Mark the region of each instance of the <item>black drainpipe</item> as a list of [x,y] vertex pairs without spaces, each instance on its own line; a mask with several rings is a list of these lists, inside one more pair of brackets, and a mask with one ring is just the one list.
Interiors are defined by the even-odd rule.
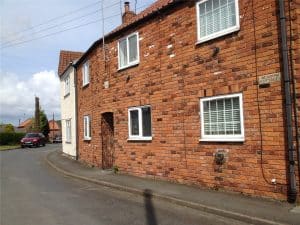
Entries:
[[288,201],[291,202],[295,202],[297,197],[297,189],[296,185],[295,166],[294,153],[293,138],[292,115],[292,103],[290,86],[291,84],[289,66],[288,54],[287,39],[286,25],[285,8],[285,0],[278,0],[279,4],[279,9],[280,29],[281,45],[281,49],[283,68],[284,89],[285,95],[285,103],[286,125],[286,132],[288,148],[288,161],[289,165],[288,166],[289,172]]

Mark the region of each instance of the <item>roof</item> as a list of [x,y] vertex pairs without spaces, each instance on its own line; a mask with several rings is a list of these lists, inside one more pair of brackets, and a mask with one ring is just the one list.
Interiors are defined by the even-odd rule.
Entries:
[[32,121],[33,123],[32,118],[28,118],[30,119],[27,119],[21,123],[20,124],[18,127],[18,128],[22,128],[27,127],[31,125],[32,125]]
[[84,53],[82,52],[78,52],[62,50],[60,52],[59,62],[58,71],[58,76],[61,76],[66,70],[70,64],[71,63],[75,61],[75,60],[80,58]]
[[51,120],[49,121],[48,122],[50,131],[51,130],[60,130],[61,129],[57,122],[52,120]]
[[[150,17],[155,15],[160,11],[168,8],[177,4],[177,3],[181,3],[189,1],[196,1],[194,0],[158,0],[152,4],[144,10],[138,14],[126,23],[124,23],[119,26],[115,29],[106,35],[105,34],[105,39],[111,38],[112,37],[120,32],[122,32],[143,21],[150,18]],[[85,58],[89,53],[91,51],[96,47],[98,46],[101,41],[102,43],[102,38],[100,38],[91,45],[91,46],[81,57],[75,64],[75,67],[79,65]]]

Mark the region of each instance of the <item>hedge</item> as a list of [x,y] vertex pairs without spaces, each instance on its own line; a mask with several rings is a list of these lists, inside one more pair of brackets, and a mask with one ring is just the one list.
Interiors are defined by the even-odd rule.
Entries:
[[1,132],[0,135],[0,145],[10,145],[19,144],[21,139],[25,136],[25,133],[17,133],[5,132]]

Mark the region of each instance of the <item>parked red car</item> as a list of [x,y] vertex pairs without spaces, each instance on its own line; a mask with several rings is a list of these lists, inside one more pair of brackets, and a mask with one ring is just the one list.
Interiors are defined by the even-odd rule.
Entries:
[[27,133],[24,138],[21,139],[21,147],[23,148],[28,146],[29,147],[34,147],[45,146],[46,142],[46,140],[45,136],[41,133]]

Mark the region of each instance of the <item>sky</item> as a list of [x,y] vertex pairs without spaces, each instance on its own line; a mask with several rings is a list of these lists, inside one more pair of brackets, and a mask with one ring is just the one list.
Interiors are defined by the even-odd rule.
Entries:
[[[34,100],[35,96],[39,97],[41,107],[45,112],[49,120],[54,116],[56,120],[60,120],[60,96],[59,79],[57,75],[57,70],[60,50],[85,51],[98,39],[102,36],[103,30],[106,33],[112,30],[117,26],[121,24],[121,7],[123,11],[124,0],[19,0],[0,0],[0,123],[11,123],[16,126],[25,119],[33,117],[34,113]],[[140,12],[156,0],[130,0],[130,6],[133,11]],[[102,4],[104,9],[102,14]]]

